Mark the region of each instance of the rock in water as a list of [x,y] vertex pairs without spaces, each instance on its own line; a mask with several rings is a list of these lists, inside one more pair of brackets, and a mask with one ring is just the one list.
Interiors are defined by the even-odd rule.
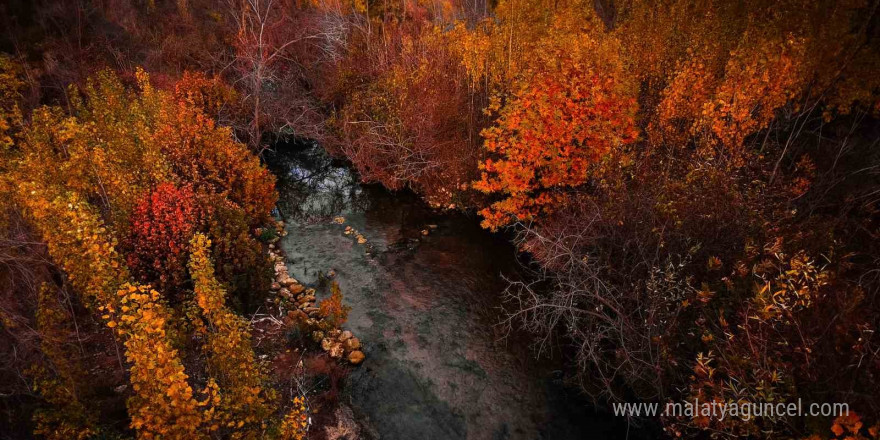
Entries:
[[350,363],[354,365],[358,365],[363,362],[363,361],[365,357],[364,353],[360,351],[354,351],[349,354],[348,359]]
[[353,336],[352,332],[346,330],[340,333],[338,340],[341,342],[345,341],[353,337]]
[[347,351],[354,351],[359,349],[360,347],[360,342],[358,338],[354,337],[352,337],[344,342],[344,345]]

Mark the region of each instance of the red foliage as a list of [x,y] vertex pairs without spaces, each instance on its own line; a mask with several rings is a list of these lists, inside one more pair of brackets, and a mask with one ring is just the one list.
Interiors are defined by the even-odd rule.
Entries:
[[187,186],[178,188],[172,184],[166,183],[158,186],[137,204],[132,214],[128,247],[132,250],[128,255],[128,265],[136,277],[142,281],[152,283],[161,291],[170,294],[187,281],[186,264],[189,242],[195,232],[202,217],[192,189]]

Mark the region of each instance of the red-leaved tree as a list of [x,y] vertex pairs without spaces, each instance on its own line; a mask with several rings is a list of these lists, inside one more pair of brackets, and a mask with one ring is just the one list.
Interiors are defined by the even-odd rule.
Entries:
[[159,290],[171,296],[183,284],[187,282],[186,261],[190,239],[197,230],[201,215],[192,189],[187,186],[177,187],[169,182],[158,186],[138,203],[132,214],[131,227],[128,243],[128,264],[134,275],[141,281],[151,283]]

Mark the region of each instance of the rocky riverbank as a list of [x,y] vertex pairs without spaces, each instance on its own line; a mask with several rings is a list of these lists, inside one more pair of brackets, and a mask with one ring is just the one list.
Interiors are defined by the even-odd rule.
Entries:
[[340,329],[338,325],[328,318],[329,304],[323,307],[317,301],[315,289],[306,287],[289,274],[285,252],[275,245],[286,234],[284,221],[277,221],[275,225],[275,237],[269,240],[268,253],[274,268],[274,277],[271,289],[276,295],[277,304],[287,326],[295,326],[308,332],[313,341],[320,344],[321,349],[334,359],[345,361],[353,365],[360,365],[365,359],[361,346],[360,339],[354,336],[351,331]]

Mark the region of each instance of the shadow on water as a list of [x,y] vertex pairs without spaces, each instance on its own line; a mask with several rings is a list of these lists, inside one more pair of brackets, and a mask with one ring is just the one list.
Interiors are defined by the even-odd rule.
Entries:
[[[379,186],[359,184],[357,177],[344,165],[334,161],[315,145],[287,145],[267,154],[267,163],[278,177],[279,214],[288,224],[289,235],[279,243],[288,255],[291,275],[312,284],[332,269],[351,311],[347,325],[365,344],[366,362],[354,370],[346,390],[352,408],[374,437],[385,439],[586,439],[623,438],[626,434],[625,422],[594,410],[573,391],[562,387],[559,373],[548,360],[537,361],[524,335],[504,336],[497,325],[501,319],[499,297],[506,283],[501,276],[518,276],[515,250],[507,240],[480,229],[477,220],[458,213],[435,213],[410,192],[391,193]],[[363,245],[343,231],[349,225],[367,238]],[[335,216],[345,217],[344,225],[332,222]]]

